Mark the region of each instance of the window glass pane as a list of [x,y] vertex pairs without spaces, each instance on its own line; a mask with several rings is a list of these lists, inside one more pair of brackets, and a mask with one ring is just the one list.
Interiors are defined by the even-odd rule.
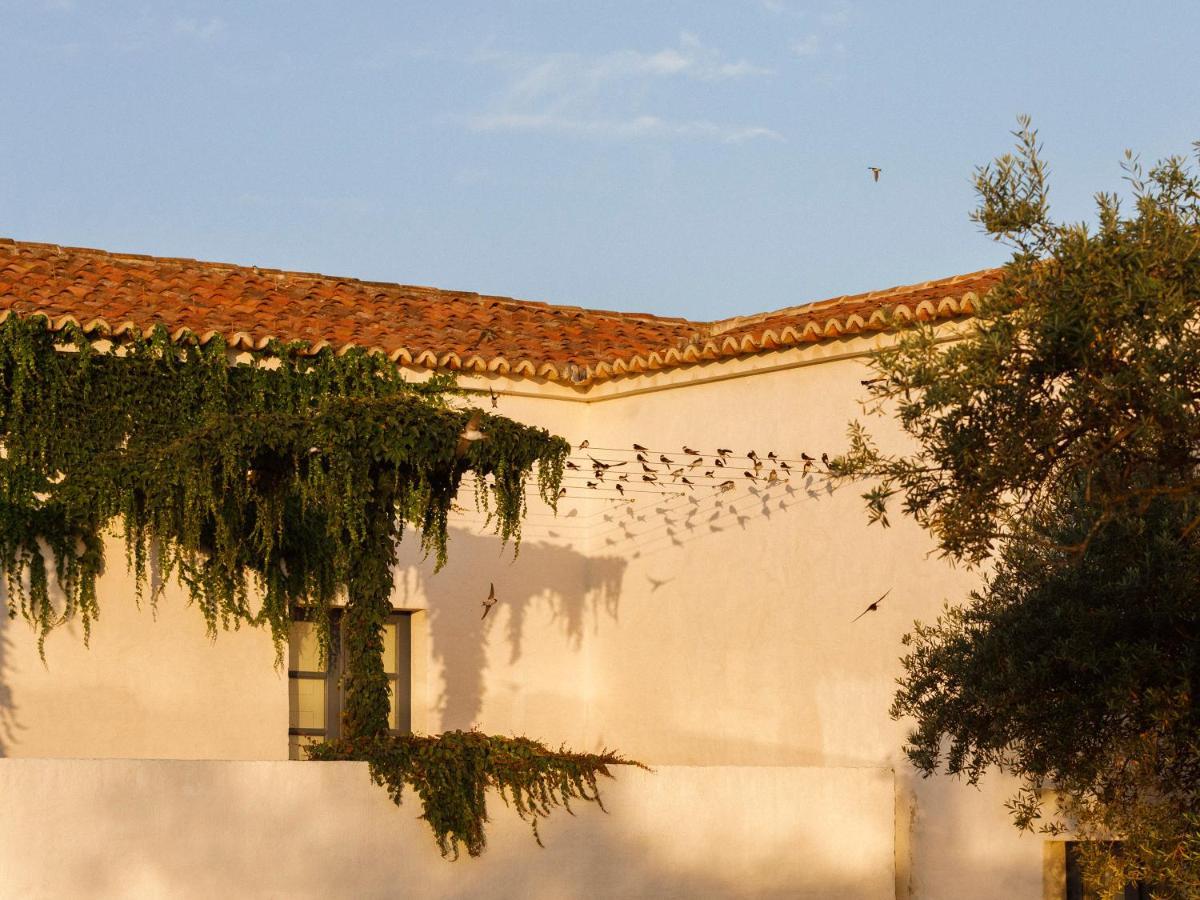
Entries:
[[397,625],[393,623],[387,623],[384,628],[383,666],[386,673],[393,674],[397,671]]
[[324,672],[326,667],[320,663],[319,626],[312,622],[293,622],[290,627],[289,636],[289,669],[299,671]]
[[320,679],[309,679],[291,678],[289,682],[289,692],[290,726],[301,728],[325,728],[325,682]]
[[301,735],[289,735],[289,759],[294,760],[305,760],[308,758],[306,753],[303,748],[323,741],[325,739],[321,736]]

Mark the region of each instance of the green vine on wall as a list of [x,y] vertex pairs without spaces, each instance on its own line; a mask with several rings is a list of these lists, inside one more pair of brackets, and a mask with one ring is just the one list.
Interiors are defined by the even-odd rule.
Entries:
[[493,789],[529,824],[539,845],[538,821],[557,806],[570,810],[570,801],[576,798],[602,806],[597,778],[612,777],[608,766],[621,765],[645,766],[607,751],[595,755],[552,750],[531,739],[490,736],[477,732],[452,731],[438,736],[401,735],[360,741],[344,740],[309,747],[311,760],[368,760],[373,781],[387,788],[390,797],[399,806],[405,785],[411,785],[423,803],[423,817],[434,831],[442,855],[457,858],[463,846],[471,857],[480,855],[486,847],[486,790]]
[[[345,591],[345,704],[338,758],[366,759],[397,802],[403,779],[415,784],[443,851],[463,841],[472,855],[483,849],[483,784],[508,791],[522,817],[535,819],[572,797],[598,801],[595,778],[620,758],[551,752],[532,742],[453,733],[439,738],[388,739],[388,684],[380,656],[398,544],[406,527],[417,528],[423,549],[445,563],[449,514],[466,472],[476,476],[476,496],[502,540],[519,543],[528,479],[535,475],[542,500],[555,506],[569,444],[558,436],[480,411],[452,408],[453,382],[443,376],[412,384],[383,356],[360,351],[308,353],[304,344],[272,343],[263,353],[234,355],[222,340],[171,339],[165,329],[121,342],[98,341],[73,325],[53,331],[43,317],[10,317],[0,325],[0,552],[10,617],[22,616],[34,627],[42,655],[46,636],[55,626],[77,618],[87,638],[100,609],[95,585],[105,566],[103,532],[115,522],[123,527],[127,561],[141,597],[175,578],[202,612],[210,633],[244,625],[267,627],[281,660],[293,608],[301,607],[321,628],[326,653],[330,608]],[[486,437],[464,442],[468,424]],[[56,605],[52,582],[63,596]]]
[[[102,532],[114,520],[124,527],[128,563],[141,588],[178,576],[211,629],[264,624],[282,647],[294,605],[309,607],[320,620],[338,593],[369,571],[377,583],[395,561],[395,543],[408,525],[418,528],[423,548],[445,562],[448,515],[464,473],[472,470],[494,499],[492,516],[502,540],[519,540],[527,477],[535,470],[542,498],[553,505],[569,445],[546,431],[448,405],[452,382],[443,378],[412,384],[384,357],[363,352],[306,354],[303,345],[272,344],[265,354],[232,362],[224,342],[171,341],[164,329],[104,352],[76,327],[51,332],[42,319],[11,317],[0,326],[0,562],[8,581],[10,613],[30,620],[42,641],[52,627],[77,616],[86,630],[99,611],[94,585],[104,566]],[[470,442],[460,456],[460,436],[473,413],[488,439]],[[66,607],[57,611],[50,598],[50,571],[62,589]]]

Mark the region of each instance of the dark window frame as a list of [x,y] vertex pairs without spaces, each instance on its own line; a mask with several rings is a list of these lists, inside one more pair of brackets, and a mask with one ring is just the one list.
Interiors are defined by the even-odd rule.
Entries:
[[[326,672],[288,668],[289,685],[292,680],[322,680],[325,685],[325,728],[291,726],[290,689],[289,694],[289,738],[295,736],[318,737],[329,741],[340,736],[341,715],[344,703],[343,666],[345,657],[341,623],[342,609],[330,610],[330,657],[326,662]],[[391,735],[411,734],[412,716],[412,611],[393,610],[386,620],[387,624],[396,624],[396,648],[395,671],[387,675],[396,700],[397,712],[397,728],[388,728]],[[308,621],[302,609],[293,612],[294,621]]]

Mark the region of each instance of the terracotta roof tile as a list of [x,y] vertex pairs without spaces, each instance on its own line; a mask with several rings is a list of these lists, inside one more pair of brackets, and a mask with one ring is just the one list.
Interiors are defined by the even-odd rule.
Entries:
[[190,333],[205,342],[220,334],[232,346],[260,350],[272,338],[310,341],[314,349],[358,346],[383,352],[398,362],[430,368],[499,373],[579,383],[757,353],[866,331],[885,330],[898,321],[948,319],[972,313],[975,300],[1000,280],[997,269],[709,323],[643,314],[612,312],[453,291],[183,259],[146,256],[0,239],[0,315],[43,313],[57,328],[73,319],[90,332],[117,335],[164,325],[176,339]]

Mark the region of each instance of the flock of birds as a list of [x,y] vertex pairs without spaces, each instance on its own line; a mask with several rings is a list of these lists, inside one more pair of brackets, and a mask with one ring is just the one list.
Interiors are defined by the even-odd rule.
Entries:
[[635,442],[628,448],[592,448],[589,441],[583,440],[565,464],[564,483],[559,492],[560,497],[585,497],[592,493],[620,500],[632,493],[653,493],[671,496],[683,496],[704,487],[723,493],[735,490],[739,483],[768,484],[789,480],[795,474],[806,476],[812,473],[829,476],[830,459],[826,452],[817,457],[802,451],[797,458],[784,458],[772,451],[760,456],[753,448],[742,455],[729,448],[719,448],[710,454],[684,445],[677,451],[653,450]]
[[[771,450],[761,455],[753,449],[738,454],[731,448],[718,448],[712,452],[701,451],[685,444],[677,451],[654,449],[635,442],[626,448],[593,447],[588,439],[577,444],[567,462],[559,497],[575,499],[606,499],[611,503],[634,504],[633,494],[653,494],[662,497],[685,497],[695,507],[697,491],[719,497],[743,486],[753,494],[789,481],[795,476],[829,477],[830,459],[826,452],[816,457],[802,450],[798,457],[786,458]],[[486,618],[499,601],[492,582],[486,597],[482,601],[482,618]],[[884,593],[852,619],[852,623],[879,609],[891,590]],[[477,422],[463,434],[463,441],[476,439]],[[650,578],[652,593],[667,582]],[[664,522],[672,524],[666,509],[656,508]],[[748,519],[738,515],[739,525]]]

